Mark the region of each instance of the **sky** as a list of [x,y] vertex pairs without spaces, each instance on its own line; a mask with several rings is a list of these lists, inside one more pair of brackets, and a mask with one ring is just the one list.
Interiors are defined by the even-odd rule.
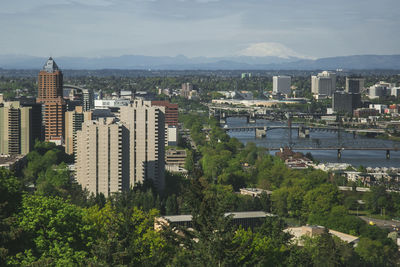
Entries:
[[0,0],[0,54],[41,56],[98,57],[128,55],[167,56],[185,55],[189,57],[268,56],[310,58],[370,54],[400,54],[400,0],[339,0],[333,1],[317,0]]

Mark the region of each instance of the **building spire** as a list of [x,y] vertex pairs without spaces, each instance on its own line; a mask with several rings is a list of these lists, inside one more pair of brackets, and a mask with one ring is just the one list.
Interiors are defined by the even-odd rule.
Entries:
[[49,58],[43,67],[43,71],[44,70],[47,72],[52,73],[60,69],[58,67],[57,65],[51,56]]

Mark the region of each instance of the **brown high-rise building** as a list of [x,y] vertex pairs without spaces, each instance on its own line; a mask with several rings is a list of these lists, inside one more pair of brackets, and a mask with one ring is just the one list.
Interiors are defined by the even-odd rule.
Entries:
[[165,124],[167,124],[169,126],[177,126],[178,124],[178,104],[173,104],[168,101],[153,101],[151,102],[152,106],[161,106],[165,107]]
[[64,133],[64,117],[66,104],[63,98],[63,76],[57,65],[51,57],[47,61],[43,68],[39,73],[38,80],[38,94],[37,103],[41,103],[43,106],[43,116],[45,139],[47,141],[55,141],[62,142]]

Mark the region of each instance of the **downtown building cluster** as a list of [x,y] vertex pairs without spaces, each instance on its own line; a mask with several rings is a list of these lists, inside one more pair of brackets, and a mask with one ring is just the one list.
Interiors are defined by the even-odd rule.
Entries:
[[[23,156],[32,151],[36,141],[46,141],[65,146],[65,152],[75,156],[75,180],[93,194],[103,193],[107,197],[116,192],[121,192],[141,183],[150,182],[160,191],[164,190],[165,154],[165,146],[172,143],[176,145],[178,118],[178,106],[165,101],[150,101],[133,97],[124,100],[120,106],[96,108],[93,91],[69,85],[63,85],[63,73],[50,56],[38,76],[38,95],[36,99],[20,99],[16,101],[4,101],[0,97],[0,153],[3,157],[13,155]],[[64,89],[70,89],[70,96],[63,95]]]

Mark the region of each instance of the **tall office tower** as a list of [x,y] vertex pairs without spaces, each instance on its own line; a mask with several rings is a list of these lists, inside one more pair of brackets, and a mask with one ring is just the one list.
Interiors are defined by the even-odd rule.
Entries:
[[120,116],[121,122],[125,123],[129,129],[130,135],[130,185],[133,186],[137,183],[142,183],[146,180],[151,180],[158,190],[163,191],[165,184],[165,179],[164,175],[165,169],[164,147],[165,141],[165,121],[164,117],[165,111],[165,107],[153,106],[150,101],[136,100],[132,104],[120,108]]
[[0,154],[28,154],[33,148],[35,140],[40,138],[40,132],[34,127],[41,124],[41,116],[39,107],[22,107],[18,101],[14,101],[12,102],[4,102],[0,110]]
[[353,111],[358,108],[361,107],[361,94],[359,93],[350,93],[344,92],[340,91],[342,92],[336,92],[333,94],[332,103],[332,107],[335,112],[353,114]]
[[336,89],[336,73],[331,72],[327,71],[323,71],[322,73],[317,73],[319,74],[315,76],[311,76],[311,90],[314,95],[324,97],[330,97]]
[[364,78],[352,77],[346,77],[345,91],[349,93],[359,93],[363,90],[364,86],[365,80]]
[[178,104],[173,104],[168,101],[153,101],[150,103],[154,106],[160,106],[165,107],[165,145],[168,146],[175,146],[177,145],[178,137]]
[[76,106],[74,111],[69,111],[65,113],[65,151],[67,154],[71,154],[76,153],[76,133],[77,131],[82,129],[82,122],[92,120],[92,111],[84,111],[82,106]]
[[273,93],[277,94],[278,93],[284,94],[286,95],[290,95],[291,91],[291,77],[289,76],[273,76]]
[[96,194],[102,193],[107,197],[116,192],[120,192],[129,188],[129,134],[127,128],[121,123],[112,118],[104,118],[97,121],[88,121],[84,122],[80,131],[77,131],[77,140],[75,164],[76,170],[76,178],[79,183],[90,192]]
[[37,103],[41,103],[43,107],[43,116],[45,139],[47,141],[55,141],[62,144],[64,132],[64,116],[66,104],[63,98],[63,76],[57,65],[51,57],[47,61],[43,68],[39,73],[38,80],[38,94]]
[[82,103],[83,111],[88,111],[94,109],[94,94],[92,89],[86,89],[82,90]]

